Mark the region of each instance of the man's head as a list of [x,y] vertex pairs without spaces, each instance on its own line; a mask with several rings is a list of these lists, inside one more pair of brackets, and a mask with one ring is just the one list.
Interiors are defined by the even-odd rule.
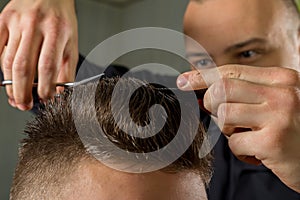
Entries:
[[[184,22],[184,30],[186,34],[194,39],[204,47],[213,60],[218,66],[226,64],[241,64],[257,66],[280,66],[293,68],[299,70],[299,48],[300,44],[299,35],[299,28],[300,21],[296,6],[293,0],[191,0],[186,11]],[[189,44],[187,44],[187,52],[190,57],[191,62],[197,67],[205,67],[212,64],[210,58],[201,52],[197,52],[189,48]]]
[[[153,117],[149,109],[155,104],[159,104],[164,107],[167,118],[164,126],[158,134],[146,140],[131,136],[124,132],[118,125],[128,126],[127,122],[122,115],[123,111],[121,108],[117,124],[111,110],[112,103],[111,99],[116,83],[129,87],[143,83],[135,79],[102,79],[98,85],[94,83],[88,85],[75,87],[76,94],[82,98],[75,110],[72,106],[73,96],[75,92],[67,91],[58,99],[47,104],[44,111],[28,124],[25,132],[28,136],[23,142],[20,151],[20,160],[17,167],[11,192],[11,199],[57,199],[62,200],[85,199],[89,200],[98,199],[104,200],[113,199],[141,199],[145,200],[160,199],[205,199],[205,186],[210,176],[210,156],[199,159],[199,150],[205,136],[201,123],[196,123],[198,132],[191,145],[181,157],[165,168],[155,172],[130,174],[107,167],[92,156],[89,151],[93,151],[94,147],[87,144],[83,145],[78,134],[74,121],[74,115],[81,120],[79,125],[85,127],[92,118],[92,111],[96,109],[97,120],[107,138],[118,147],[129,152],[145,153],[164,147],[176,134],[181,118],[180,106],[174,93],[169,90],[162,90],[153,85],[146,84],[134,92],[130,100],[129,108],[131,117],[134,122],[143,126],[147,125]],[[198,110],[191,107],[188,115],[183,121],[186,139],[192,136],[190,132],[195,126],[195,121],[199,120],[196,116]],[[118,101],[123,102],[124,91],[120,90]],[[86,131],[91,132],[96,131],[91,127],[86,127]],[[95,98],[89,98],[95,90]],[[181,148],[180,143],[177,148]],[[118,160],[115,156],[113,159]],[[105,148],[101,151],[105,152]]]

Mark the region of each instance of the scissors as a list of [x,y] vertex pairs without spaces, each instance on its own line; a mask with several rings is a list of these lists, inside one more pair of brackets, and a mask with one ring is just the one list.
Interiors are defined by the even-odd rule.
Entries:
[[[100,80],[105,77],[105,73],[100,73],[102,74],[99,74],[83,80],[82,81],[74,82],[56,83],[56,87],[60,87],[71,88],[88,83],[93,81]],[[200,107],[200,109],[206,112],[207,114],[212,115],[212,113],[211,113],[204,108],[203,103],[203,97],[206,90],[197,90],[199,91],[194,91],[198,99],[198,103]],[[4,87],[13,84],[13,81],[11,80],[5,80],[0,83],[0,86]],[[176,91],[180,89],[176,88],[173,88],[159,87],[156,89],[163,91],[169,90],[170,91]],[[38,83],[33,83],[33,87],[37,87],[38,85]]]
[[[93,81],[100,80],[105,77],[105,73],[100,73],[102,74],[99,74],[83,80],[82,81],[74,82],[56,83],[56,87],[61,87],[72,88],[80,85],[84,85],[85,84]],[[5,80],[0,83],[0,87],[4,87],[9,85],[13,85],[13,81],[11,80]],[[161,87],[156,89],[160,90],[180,90],[177,88],[169,88],[168,88]],[[38,85],[38,83],[33,83],[32,87],[37,87]]]
[[[85,84],[96,80],[99,79],[103,78],[106,75],[103,73],[100,74],[86,79],[85,79],[81,81],[75,82],[56,83],[56,87],[63,87],[70,88]],[[5,80],[0,83],[0,86],[4,87],[9,85],[13,85],[13,81],[11,80]],[[38,83],[33,83],[33,87],[37,87],[38,85]]]

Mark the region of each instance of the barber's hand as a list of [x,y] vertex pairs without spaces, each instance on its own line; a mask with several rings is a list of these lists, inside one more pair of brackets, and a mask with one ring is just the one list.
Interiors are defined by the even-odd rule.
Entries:
[[[216,116],[216,121],[225,135],[229,137],[229,145],[232,151],[237,157],[243,161],[254,164],[263,164],[270,169],[288,186],[298,192],[300,192],[300,77],[298,72],[291,69],[275,67],[258,67],[231,65],[226,65],[218,68],[221,79],[216,77],[216,69],[211,70],[207,69],[200,73],[196,71],[187,72],[179,76],[177,83],[178,87],[183,90],[200,89],[208,88],[204,98],[204,107]],[[187,82],[184,79],[188,80],[187,86],[183,86]]]
[[56,90],[55,85],[56,82],[68,82],[74,80],[76,65],[78,58],[78,41],[77,22],[74,5],[74,0],[11,0],[6,6],[0,14],[0,56],[3,52],[2,59],[2,68],[5,80],[13,80],[13,86],[6,86],[9,102],[12,106],[17,107],[21,110],[26,110],[31,109],[33,105],[32,98],[32,86],[35,76],[38,76],[38,93],[40,98],[44,100],[54,95]]

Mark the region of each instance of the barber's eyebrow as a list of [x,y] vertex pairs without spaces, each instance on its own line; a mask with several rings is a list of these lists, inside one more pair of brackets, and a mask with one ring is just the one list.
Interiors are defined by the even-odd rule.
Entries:
[[266,39],[260,38],[251,38],[251,39],[235,44],[226,48],[224,52],[226,53],[231,52],[237,50],[238,50],[252,44],[265,44],[267,42]]
[[187,58],[192,57],[204,57],[211,56],[207,53],[203,52],[190,52],[192,53],[187,53],[186,56]]

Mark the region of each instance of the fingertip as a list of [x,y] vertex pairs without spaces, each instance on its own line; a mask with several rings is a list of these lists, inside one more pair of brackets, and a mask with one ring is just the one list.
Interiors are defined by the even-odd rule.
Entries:
[[55,96],[57,94],[61,94],[65,89],[65,87],[56,87],[56,92]]
[[189,82],[187,74],[182,74],[178,76],[176,83],[178,88],[182,90],[192,90],[192,88]]
[[9,98],[8,101],[8,102],[12,107],[16,108],[17,107],[15,101],[13,99]]
[[178,77],[177,82],[177,86],[180,88],[184,88],[187,83],[187,80],[183,77]]
[[33,105],[32,89],[32,84],[26,85],[27,84],[23,81],[20,81],[20,79],[16,78],[13,79],[19,81],[14,81],[13,88],[13,98],[18,109],[19,109],[23,111],[31,109],[32,105]]
[[27,111],[32,109],[33,105],[33,101],[29,102],[31,103],[25,104],[17,104],[17,108],[22,111]]
[[44,101],[46,101],[53,97],[55,95],[56,91],[55,85],[51,84],[52,85],[48,85],[47,88],[45,87],[40,86],[38,89],[38,94],[40,99]]

